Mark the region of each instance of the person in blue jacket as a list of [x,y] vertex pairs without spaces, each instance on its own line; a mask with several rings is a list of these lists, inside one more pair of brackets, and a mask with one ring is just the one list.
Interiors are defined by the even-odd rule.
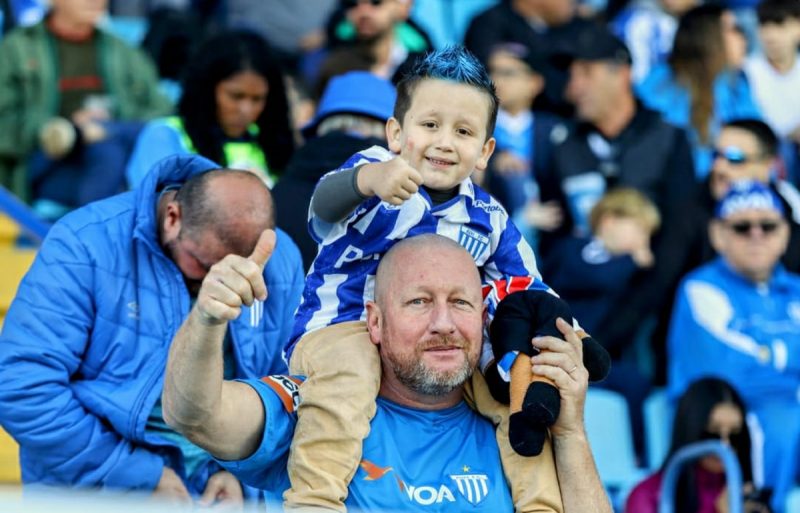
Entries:
[[783,511],[787,493],[792,487],[798,470],[800,438],[800,291],[800,276],[787,271],[779,261],[787,245],[789,230],[781,200],[768,186],[756,181],[732,182],[730,191],[719,203],[709,229],[712,244],[721,257],[688,274],[679,288],[668,337],[668,393],[676,399],[694,380],[704,376],[718,377],[731,383],[757,418],[761,428],[754,439],[763,441],[764,484],[775,489],[772,504],[776,512]]
[[[184,501],[200,496],[205,504],[217,500],[240,502],[244,493],[238,482],[203,451],[167,427],[162,418],[160,398],[169,343],[195,302],[200,282],[215,264],[229,254],[249,254],[262,232],[273,232],[272,196],[259,177],[245,171],[226,170],[201,156],[172,156],[156,164],[139,189],[90,204],[67,215],[52,227],[9,309],[0,341],[0,423],[19,443],[23,485],[33,484],[149,491]],[[287,235],[277,229],[274,253],[263,273],[270,297],[247,308],[225,333],[224,374],[232,378],[248,378],[287,371],[280,351],[288,338],[304,275],[298,249]]]
[[[402,239],[382,257],[375,279],[375,300],[368,303],[367,322],[371,342],[377,345],[383,370],[377,407],[357,470],[347,489],[345,506],[352,511],[513,512],[514,508],[492,423],[466,405],[462,396],[479,361],[485,310],[479,272],[472,256],[456,242],[438,234],[424,234]],[[270,251],[260,243],[248,258],[232,259],[205,278],[196,305],[172,343],[162,399],[166,421],[213,454],[244,482],[263,489],[270,509],[289,486],[287,463],[289,446],[295,431],[300,376],[268,376],[259,380],[223,381],[220,371],[224,326],[240,317],[240,307],[263,295],[263,285],[256,271]],[[529,486],[547,505],[535,511],[611,513],[611,508],[596,471],[584,427],[583,408],[589,375],[582,361],[582,343],[568,323],[561,319],[556,323],[565,339],[550,336],[533,338],[536,347],[553,351],[532,358],[533,370],[553,380],[561,393],[561,412],[534,472],[526,476]],[[484,381],[473,379],[473,395],[490,395]],[[302,511],[332,511],[328,508],[302,507]],[[492,416],[507,408],[497,402]]]

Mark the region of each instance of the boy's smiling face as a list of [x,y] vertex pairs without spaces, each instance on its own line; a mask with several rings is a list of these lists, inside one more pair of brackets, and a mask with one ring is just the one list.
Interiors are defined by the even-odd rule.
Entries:
[[436,190],[449,190],[471,175],[475,169],[484,170],[495,147],[495,138],[487,138],[487,130],[490,108],[490,99],[487,94],[473,86],[437,79],[424,79],[417,85],[412,95],[411,104],[402,121],[392,118],[387,122],[387,136],[390,150],[399,154],[422,175],[426,187]]

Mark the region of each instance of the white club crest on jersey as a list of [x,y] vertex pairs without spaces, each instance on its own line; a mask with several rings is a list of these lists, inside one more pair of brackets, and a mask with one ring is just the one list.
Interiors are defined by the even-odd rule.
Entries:
[[477,505],[488,495],[488,476],[485,474],[464,474],[460,475],[449,475],[455,482],[459,492],[470,504]]
[[477,260],[489,245],[489,237],[465,226],[462,226],[459,234],[458,243],[467,250],[474,259]]

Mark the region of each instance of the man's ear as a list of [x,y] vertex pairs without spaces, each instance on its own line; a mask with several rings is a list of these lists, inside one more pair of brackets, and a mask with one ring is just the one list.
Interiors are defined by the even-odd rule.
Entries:
[[366,304],[367,317],[366,322],[371,342],[376,345],[380,345],[380,335],[382,331],[382,317],[379,306],[373,301],[368,301]]
[[490,137],[483,145],[481,150],[481,154],[477,162],[476,161],[475,169],[479,171],[485,171],[488,166],[489,160],[495,149],[496,141],[494,137]]
[[180,204],[176,201],[170,201],[167,203],[163,221],[163,227],[162,227],[164,235],[163,239],[166,241],[173,240],[177,237],[181,230],[182,220],[182,212]]
[[390,117],[386,123],[386,134],[388,147],[394,154],[400,154],[402,150],[402,127],[399,121],[394,117]]

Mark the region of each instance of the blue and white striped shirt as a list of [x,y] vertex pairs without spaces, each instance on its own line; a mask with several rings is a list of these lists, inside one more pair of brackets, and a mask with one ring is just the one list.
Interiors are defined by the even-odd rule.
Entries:
[[[285,353],[288,361],[295,343],[303,334],[332,324],[366,319],[365,303],[373,298],[374,280],[380,257],[400,239],[426,233],[436,233],[458,242],[471,254],[480,270],[484,284],[520,276],[534,277],[526,288],[550,290],[541,280],[533,251],[509,219],[505,209],[491,196],[467,178],[460,184],[457,196],[435,207],[424,188],[398,207],[374,197],[365,200],[345,219],[336,223],[326,223],[309,212],[309,231],[319,245],[319,252],[308,274],[300,305],[295,316],[293,331]],[[334,173],[367,163],[388,161],[396,156],[382,147],[374,146],[353,156]]]

